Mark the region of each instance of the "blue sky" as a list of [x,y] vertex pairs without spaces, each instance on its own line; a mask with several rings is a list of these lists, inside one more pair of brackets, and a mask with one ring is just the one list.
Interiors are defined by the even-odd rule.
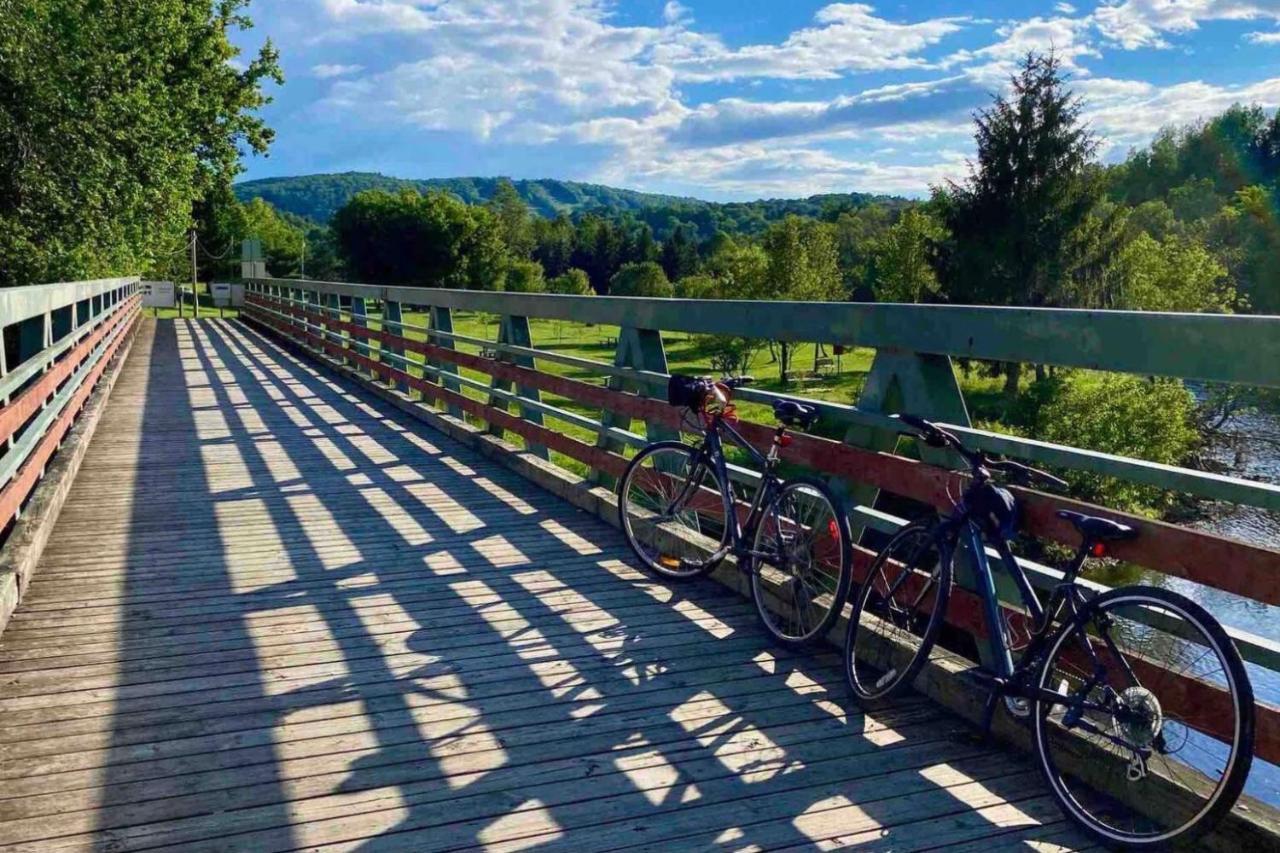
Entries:
[[288,81],[264,113],[279,135],[269,157],[249,159],[246,178],[361,169],[406,177],[489,175],[580,180],[719,200],[803,196],[819,192],[862,191],[922,195],[931,184],[962,176],[972,148],[971,114],[1004,86],[1014,62],[1029,49],[1055,49],[1065,62],[1107,159],[1117,159],[1167,124],[1195,121],[1238,101],[1280,107],[1280,0],[1115,0],[1103,4],[930,1],[871,4],[770,0],[254,0],[250,12],[257,26],[237,41],[250,52],[268,36],[279,46]]

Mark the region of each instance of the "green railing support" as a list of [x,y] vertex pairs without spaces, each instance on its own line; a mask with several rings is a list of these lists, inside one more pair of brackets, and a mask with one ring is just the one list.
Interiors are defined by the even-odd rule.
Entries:
[[[533,348],[528,318],[516,315],[503,315],[500,319],[497,342],[527,348]],[[497,360],[523,367],[535,369],[535,360],[528,356],[517,356],[498,350]],[[542,411],[519,403],[520,416],[534,424],[543,425]],[[542,401],[538,388],[520,386],[517,390],[519,396],[537,402]],[[546,447],[528,442],[525,449],[544,460],[549,458]],[[493,376],[490,387],[502,391],[511,391],[513,383]],[[499,395],[490,394],[489,404],[504,411],[510,410],[507,401]],[[491,423],[489,430],[491,434],[501,437],[504,431]]]
[[[619,329],[613,366],[665,374],[668,368],[664,345],[660,330],[624,326]],[[601,415],[601,428],[596,445],[616,453],[624,453],[625,447],[622,442],[608,434],[610,429],[629,430],[632,420],[629,416],[604,410]],[[653,397],[651,383],[630,381],[615,375],[607,380],[607,387],[614,390],[627,391]],[[679,433],[658,422],[646,422],[646,435],[650,441],[677,437]],[[594,471],[591,478],[595,482],[612,487],[613,478],[601,471]]]
[[[429,313],[431,330],[452,335],[453,329],[451,309],[444,306],[431,305]],[[438,370],[443,388],[461,394],[461,383],[448,377],[459,374],[456,365],[435,359],[428,359],[428,363]],[[452,338],[431,336],[429,333],[428,341],[441,348],[451,350],[456,348]],[[463,418],[463,413],[461,408],[453,404],[448,404],[445,409],[452,417]]]
[[[399,301],[388,300],[383,303],[383,330],[398,337],[405,337],[405,330],[403,319],[402,306]],[[383,350],[391,355],[404,358],[406,354],[402,346],[384,346]],[[412,396],[412,391],[408,383],[402,380],[397,380],[394,387],[406,394]],[[399,368],[399,363],[393,360],[393,364]]]
[[[363,297],[351,297],[351,310],[352,324],[365,329],[369,328],[366,301]],[[351,339],[351,345],[355,353],[366,358],[371,357],[371,350],[365,339],[354,335],[348,335]],[[362,373],[368,373],[365,369],[359,365],[355,358],[348,358],[348,364],[357,367]]]

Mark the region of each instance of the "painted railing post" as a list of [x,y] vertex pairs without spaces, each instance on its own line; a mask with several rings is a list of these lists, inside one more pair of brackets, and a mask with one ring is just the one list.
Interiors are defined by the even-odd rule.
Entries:
[[[383,304],[383,321],[382,325],[384,330],[398,337],[404,337],[402,304],[398,301],[386,300]],[[383,345],[382,350],[386,353],[404,358],[406,354],[404,348],[398,345]],[[382,358],[381,360],[388,363],[394,368],[408,373],[408,367],[405,362],[395,359],[389,360]],[[393,386],[407,395],[413,396],[407,381],[397,380]]]
[[[918,353],[881,347],[877,352],[857,404],[862,411],[890,414],[904,412],[958,426],[970,426],[968,411],[950,357]],[[853,426],[845,433],[845,443],[872,450],[893,453],[897,448],[901,435],[894,429]],[[962,545],[959,549],[955,563],[957,584],[969,590],[976,589],[971,553]],[[873,509],[879,492],[875,487],[865,484],[854,484],[848,493],[850,508],[861,505]],[[952,451],[928,447],[920,442],[919,449],[922,460],[933,465],[956,467],[957,459]],[[989,647],[984,643],[977,643],[980,660],[986,667],[993,664]],[[855,518],[851,520],[855,543],[862,538],[866,525]]]
[[[445,306],[430,306],[430,329],[452,335],[453,327],[451,309]],[[458,375],[458,367],[450,362],[442,362],[436,359],[428,359],[428,363],[440,371],[441,383],[446,389],[461,394],[461,384],[455,379],[449,379],[448,374]],[[451,338],[438,337],[428,334],[429,342],[444,349],[456,349],[454,342]],[[462,409],[454,404],[450,404],[445,408],[450,415],[459,418],[463,417]]]
[[[530,325],[527,317],[515,315],[501,315],[497,343],[532,348]],[[495,360],[531,369],[535,368],[534,358],[526,355],[514,355],[498,350]],[[543,419],[540,411],[517,404],[522,418],[534,424],[542,425]],[[535,401],[541,401],[539,389],[520,385],[516,390],[519,396]],[[513,383],[495,376],[490,383],[492,388],[504,391],[512,391]],[[525,449],[544,460],[549,458],[545,446],[528,443]],[[508,402],[499,396],[490,394],[489,405],[504,411],[509,411]],[[504,431],[499,427],[490,424],[488,432],[501,438]]]
[[[615,367],[663,373],[668,370],[664,344],[659,330],[623,326],[619,330],[614,360]],[[601,430],[596,446],[621,454],[625,449],[624,443],[607,435],[610,428],[627,429],[632,425],[630,416],[606,410],[601,413]],[[648,383],[629,381],[619,377],[611,377],[606,386],[614,390],[630,391],[647,396],[654,396]],[[650,441],[678,437],[678,432],[659,422],[648,421],[646,425],[646,434]],[[591,477],[593,482],[611,486],[614,478],[601,471],[593,471]]]
[[336,294],[329,294],[326,299],[326,316],[333,321],[329,326],[329,330],[326,336],[329,341],[335,344],[340,348],[345,348],[348,336],[344,329],[336,324],[342,319],[340,296]]
[[[320,292],[313,290],[309,290],[304,293],[306,301],[305,310],[320,317],[320,321],[313,321],[308,318],[299,318],[301,324],[313,322],[320,327],[316,333],[324,341],[325,327],[323,320],[323,307]],[[312,331],[304,326],[300,327],[300,334],[310,333]]]
[[[351,321],[354,326],[364,329],[368,329],[368,324],[366,300],[362,297],[351,297]],[[367,339],[352,333],[351,337],[353,350],[357,354],[366,358],[370,358],[371,352]],[[364,372],[356,358],[349,356],[348,363],[359,371]]]

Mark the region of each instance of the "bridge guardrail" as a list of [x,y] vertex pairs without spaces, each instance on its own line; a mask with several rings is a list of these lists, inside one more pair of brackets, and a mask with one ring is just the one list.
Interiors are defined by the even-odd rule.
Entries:
[[39,285],[0,290],[0,325],[3,329],[4,347],[0,354],[0,529],[7,529],[18,517],[100,376],[135,322],[141,305],[137,277]]
[[[1274,387],[1280,386],[1280,318],[970,307],[671,300],[514,294],[255,278],[246,284],[246,316],[282,336],[396,389],[521,437],[527,450],[546,458],[551,451],[585,464],[597,478],[618,477],[626,463],[625,449],[680,432],[680,414],[661,401],[667,376],[662,332],[718,334],[875,347],[876,356],[856,407],[815,400],[827,419],[847,426],[845,441],[797,434],[787,458],[848,483],[852,515],[861,526],[891,531],[904,522],[873,507],[880,489],[946,509],[958,474],[948,454],[928,453],[921,462],[894,454],[899,434],[888,413],[899,407],[949,425],[974,446],[1031,460],[1268,509],[1280,509],[1280,487],[973,429],[951,365],[951,356],[1030,362]],[[1060,508],[1084,511],[1135,525],[1142,535],[1111,550],[1121,559],[1272,605],[1280,605],[1280,551],[1027,489],[1019,489],[1027,533],[1074,546],[1076,531],[1055,515]],[[536,348],[530,336],[530,318],[562,319],[620,327],[613,364]],[[1280,708],[1259,701],[1256,751],[1261,758],[1280,764]],[[1247,662],[1280,673],[1280,644],[1229,628]],[[453,310],[499,314],[497,341],[454,333]],[[958,587],[948,619],[970,634],[986,631],[976,596]],[[607,380],[605,386],[536,369],[538,361],[559,363]],[[1210,707],[1219,699],[1192,679],[1184,679],[1186,701]],[[1047,589],[1061,576],[1051,568],[1024,560],[1034,584]],[[590,444],[547,425],[548,419],[590,430],[597,438]],[[595,419],[542,400],[543,393],[599,410]],[[743,422],[741,431],[753,441],[766,442],[770,427]],[[862,578],[874,552],[858,546],[854,578]],[[743,388],[738,397],[765,402],[775,394]],[[420,325],[405,321],[415,308],[424,309],[431,323]],[[1018,594],[1007,584],[999,590],[1011,612]],[[645,436],[629,429],[633,420],[646,423]],[[487,355],[468,352],[458,346],[487,350]],[[1177,633],[1178,625],[1157,626]]]

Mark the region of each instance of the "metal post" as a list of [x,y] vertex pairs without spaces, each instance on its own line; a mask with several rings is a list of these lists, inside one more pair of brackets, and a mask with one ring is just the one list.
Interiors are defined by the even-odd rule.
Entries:
[[[657,330],[622,327],[619,331],[614,360],[614,366],[661,373],[666,373],[668,368],[661,332]],[[606,430],[610,428],[628,429],[632,423],[629,416],[607,410],[601,413],[601,431],[596,445],[616,453],[622,453],[625,448],[622,442],[609,437]],[[625,380],[618,377],[611,377],[608,381],[608,387],[614,390],[629,390],[645,396],[653,396],[649,384]],[[678,432],[658,422],[646,422],[646,434],[650,441],[678,437]],[[593,482],[612,486],[614,478],[601,471],[592,471],[591,478]]]
[[[432,330],[451,334],[453,330],[451,311],[448,307],[430,306],[430,325]],[[450,362],[442,362],[437,359],[428,359],[429,364],[438,368],[441,372],[441,380],[445,389],[461,394],[461,384],[455,379],[449,379],[448,374],[458,375],[458,367]],[[429,334],[428,341],[444,349],[452,350],[456,348],[452,338],[439,338]],[[449,414],[458,418],[464,417],[461,408],[454,404],[449,404],[446,409]]]
[[[404,337],[404,333],[402,307],[400,301],[384,301],[382,328],[386,331],[398,337]],[[392,346],[384,345],[381,353],[405,357],[405,351],[402,346],[396,345]],[[395,369],[408,373],[408,364],[398,359],[387,359],[383,356],[382,360],[388,363]],[[412,392],[407,382],[402,380],[397,380],[393,386],[408,395],[412,396]]]
[[[351,297],[351,320],[354,325],[368,330],[367,310],[366,301],[363,297]],[[351,337],[353,351],[368,359],[372,353],[367,340],[352,333]],[[354,357],[349,357],[347,363],[363,371]]]
[[[500,319],[498,342],[532,349],[531,335],[528,317],[504,314]],[[534,369],[536,361],[530,356],[509,354],[498,350],[496,357],[498,361]],[[518,403],[521,417],[531,423],[541,425],[543,421],[541,412]],[[540,402],[540,391],[535,387],[521,386],[516,389],[519,396]],[[526,449],[538,457],[545,459],[549,458],[546,446],[526,442]],[[507,391],[513,390],[513,383],[495,376],[491,381],[491,388]],[[500,397],[491,393],[488,404],[503,411],[509,411],[508,402]],[[490,423],[489,432],[500,438],[505,431]]]

